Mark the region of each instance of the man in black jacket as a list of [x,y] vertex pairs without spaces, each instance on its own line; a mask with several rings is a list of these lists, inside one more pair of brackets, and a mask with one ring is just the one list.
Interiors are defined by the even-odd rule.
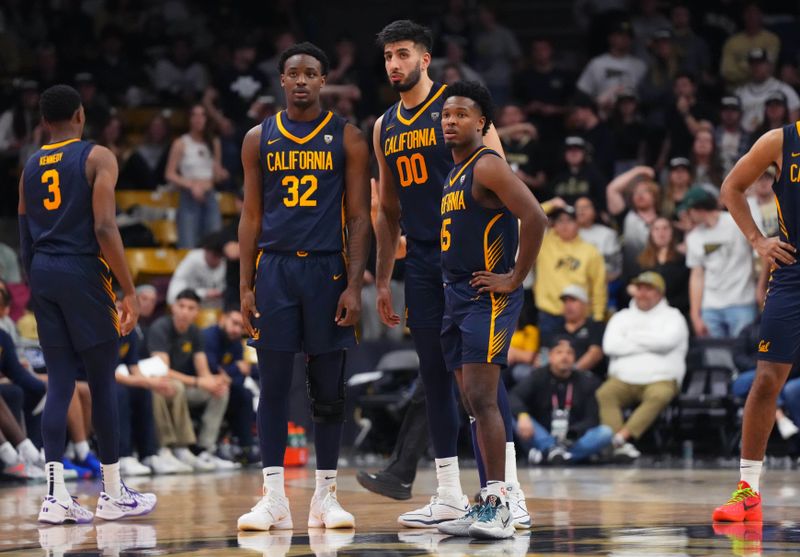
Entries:
[[599,425],[598,410],[594,393],[600,384],[592,373],[575,370],[575,352],[570,336],[557,336],[551,343],[548,365],[533,371],[531,375],[516,385],[510,393],[510,402],[513,414],[517,416],[515,431],[520,441],[529,451],[529,462],[536,465],[545,458],[551,463],[584,461],[600,451],[611,442],[613,432],[608,426]]

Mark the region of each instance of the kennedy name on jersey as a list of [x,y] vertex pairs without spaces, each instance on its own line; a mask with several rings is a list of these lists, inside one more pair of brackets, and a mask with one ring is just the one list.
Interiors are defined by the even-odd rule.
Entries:
[[292,170],[333,170],[332,155],[330,151],[304,151],[292,150],[290,151],[279,151],[266,153],[266,164],[267,168],[270,172]]
[[464,190],[457,190],[459,191],[450,192],[444,195],[441,202],[441,214],[443,215],[449,212],[462,210],[466,209],[464,198]]
[[437,143],[434,128],[416,129],[404,132],[387,138],[384,145],[384,155],[386,156],[406,150],[417,149],[430,146],[435,146]]

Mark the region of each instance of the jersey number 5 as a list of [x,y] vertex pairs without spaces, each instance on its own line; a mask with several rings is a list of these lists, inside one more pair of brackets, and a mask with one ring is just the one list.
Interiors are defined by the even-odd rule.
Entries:
[[[317,206],[317,201],[311,197],[317,189],[318,183],[316,176],[312,175],[307,175],[300,178],[290,175],[284,177],[281,184],[287,187],[287,192],[283,199],[285,207],[293,207],[297,206],[306,207],[313,207]],[[299,185],[308,186],[300,196],[299,192]]]
[[46,209],[50,211],[60,208],[61,202],[60,179],[58,171],[54,169],[50,169],[43,173],[41,179],[42,183],[48,185],[48,190],[52,197],[47,197],[43,200],[43,204]]
[[443,252],[449,250],[451,243],[451,234],[447,227],[453,221],[449,218],[445,218],[447,219],[443,219],[442,224],[440,236],[441,250]]
[[428,179],[428,173],[423,155],[419,153],[415,153],[409,157],[407,156],[401,156],[397,158],[397,167],[401,187],[407,187],[412,184],[424,184]]

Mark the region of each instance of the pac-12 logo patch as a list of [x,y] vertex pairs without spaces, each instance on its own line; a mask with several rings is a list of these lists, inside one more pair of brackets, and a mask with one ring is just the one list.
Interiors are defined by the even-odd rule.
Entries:
[[440,112],[431,112],[431,118],[434,122],[438,121],[438,120],[440,116]]
[[467,175],[462,175],[460,178],[460,184],[464,185],[462,184],[465,182],[466,176]]
[[330,134],[325,134],[324,136],[324,140],[326,144],[330,144],[332,142],[333,138],[334,137]]

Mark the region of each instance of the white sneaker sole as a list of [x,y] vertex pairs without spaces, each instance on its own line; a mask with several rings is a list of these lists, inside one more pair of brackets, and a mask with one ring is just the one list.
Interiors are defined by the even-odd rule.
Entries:
[[514,526],[510,523],[506,528],[498,528],[494,527],[488,528],[483,528],[476,523],[469,528],[469,536],[478,539],[507,539],[513,537],[515,530]]
[[142,507],[144,508],[137,507],[134,511],[128,512],[119,509],[119,507],[113,506],[106,508],[96,510],[95,515],[96,517],[106,521],[115,521],[123,518],[141,516],[151,513],[157,507],[157,502],[151,507]]
[[453,512],[451,516],[441,516],[437,518],[432,516],[418,515],[417,516],[401,515],[397,520],[398,524],[410,528],[434,528],[443,523],[462,518],[468,509],[453,509]]
[[336,520],[330,520],[326,522],[319,518],[310,515],[307,524],[308,528],[344,529],[353,528],[355,527],[355,522],[353,517],[347,517],[343,516]]
[[237,525],[238,530],[245,531],[269,531],[270,529],[283,530],[289,530],[293,528],[293,524],[291,515],[273,523],[268,523],[261,521],[247,519],[245,515],[238,520]]

